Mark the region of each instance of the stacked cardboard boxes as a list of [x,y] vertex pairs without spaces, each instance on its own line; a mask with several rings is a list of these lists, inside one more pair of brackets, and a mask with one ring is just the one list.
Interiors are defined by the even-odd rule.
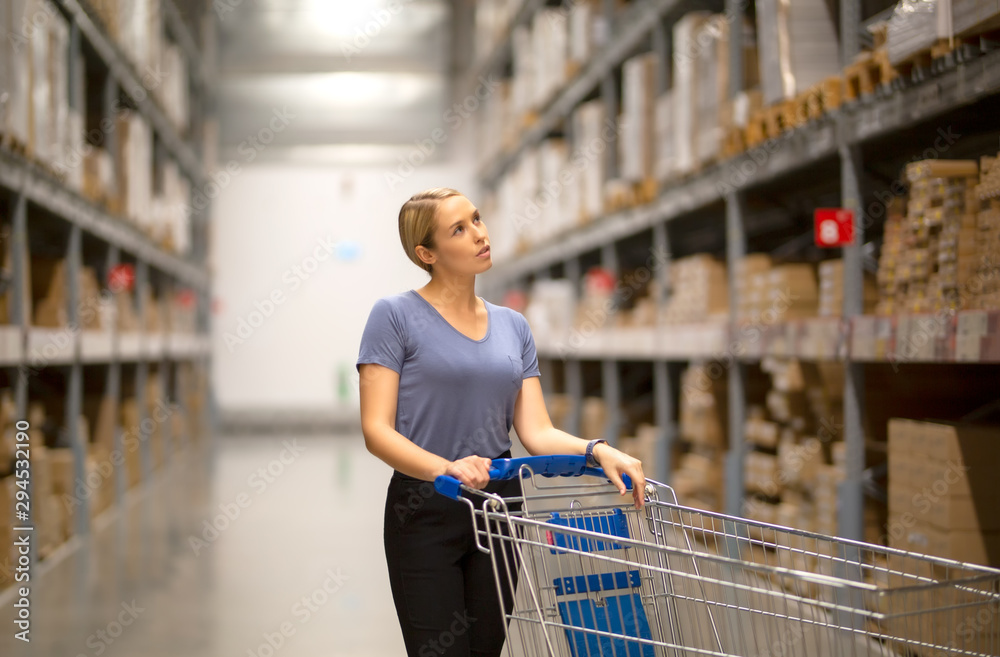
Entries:
[[771,256],[761,253],[754,253],[743,257],[737,264],[734,280],[738,303],[738,322],[759,322],[761,313],[767,308],[766,299],[767,295],[766,276],[772,265]]
[[996,157],[986,156],[980,159],[980,178],[975,190],[975,196],[979,203],[976,224],[978,231],[975,238],[974,252],[970,262],[961,273],[969,278],[965,287],[969,300],[966,307],[984,310],[993,310],[1000,309],[1000,154]]
[[671,284],[673,293],[663,308],[661,322],[667,324],[678,324],[698,322],[714,319],[723,319],[728,316],[729,306],[727,277],[725,264],[705,253],[673,260],[670,266]]
[[[843,309],[843,260],[839,259],[823,261],[818,267],[819,275],[819,292],[818,315],[823,316],[841,316]],[[874,277],[865,272],[863,278],[862,298],[863,302],[862,310],[863,314],[873,313],[878,302],[878,288]]]
[[671,479],[677,489],[681,503],[720,511],[723,506],[723,495],[721,470],[724,454],[728,446],[727,431],[727,378],[725,369],[718,363],[691,363],[682,375],[679,414],[679,439],[687,444],[687,451],[679,458],[678,467]]
[[876,278],[879,296],[875,311],[878,316],[893,316],[898,310],[896,302],[901,283],[897,276],[897,269],[905,257],[906,213],[906,196],[896,196],[885,206],[886,216],[883,244],[879,257],[878,268]]
[[1000,428],[918,421],[894,418],[888,423],[889,478],[889,522],[887,527],[890,546],[957,560],[988,565],[1000,565],[1000,517],[995,512],[1000,496],[995,480],[1000,461]]
[[879,282],[881,296],[878,309],[883,314],[950,312],[968,307],[971,291],[981,289],[976,281],[980,265],[977,261],[978,213],[980,203],[975,188],[979,181],[977,161],[967,160],[923,160],[906,165],[906,176],[911,185],[905,218],[901,219],[891,206],[883,254],[880,261]]
[[[68,290],[69,286],[68,265],[65,259],[35,255],[31,259],[31,279],[33,318],[33,325],[40,327],[61,328],[68,325],[69,317]],[[80,298],[78,311],[80,326],[87,330],[100,330],[103,326],[105,311],[95,269],[81,266],[78,283]]]

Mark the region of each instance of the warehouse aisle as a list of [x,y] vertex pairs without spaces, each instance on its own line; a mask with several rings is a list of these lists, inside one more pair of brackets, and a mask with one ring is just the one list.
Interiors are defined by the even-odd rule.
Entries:
[[[402,654],[402,641],[392,608],[381,543],[381,511],[390,470],[366,452],[360,436],[221,439],[215,477],[204,476],[191,454],[174,462],[142,497],[129,498],[125,513],[97,526],[93,540],[37,574],[33,587],[31,645],[16,641],[8,630],[0,639],[0,654],[54,657],[106,656],[185,657],[249,656],[316,657],[320,656],[377,657]],[[12,628],[13,601],[7,591],[0,607],[0,624]]]

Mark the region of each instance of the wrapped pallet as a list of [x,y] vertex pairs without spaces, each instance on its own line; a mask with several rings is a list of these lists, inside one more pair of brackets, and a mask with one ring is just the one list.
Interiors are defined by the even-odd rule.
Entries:
[[931,49],[937,40],[951,38],[953,32],[951,22],[951,0],[901,0],[896,6],[888,22],[887,37],[887,49],[890,63],[894,65],[907,61],[917,54]]
[[1000,28],[1000,0],[951,0],[952,16],[952,25],[955,36],[966,37],[994,30]]
[[840,72],[840,57],[837,33],[837,15],[831,12],[827,0],[757,0],[756,9],[761,84],[765,104],[770,105],[795,96],[827,78]]

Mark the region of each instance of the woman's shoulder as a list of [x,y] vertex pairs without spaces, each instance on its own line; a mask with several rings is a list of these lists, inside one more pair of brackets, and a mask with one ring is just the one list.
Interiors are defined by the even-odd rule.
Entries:
[[486,303],[494,317],[499,317],[515,326],[522,328],[528,328],[528,324],[526,319],[523,314],[509,307],[493,304],[484,299],[484,303]]
[[414,304],[414,300],[411,291],[406,291],[380,297],[373,304],[371,311],[372,314],[390,315],[395,316],[405,317],[407,311],[413,308]]

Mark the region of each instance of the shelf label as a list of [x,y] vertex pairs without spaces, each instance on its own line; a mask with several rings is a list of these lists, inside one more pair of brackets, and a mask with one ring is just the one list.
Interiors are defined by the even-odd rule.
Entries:
[[854,240],[854,214],[851,210],[840,208],[817,208],[814,213],[815,244],[820,247],[837,247],[852,244]]

